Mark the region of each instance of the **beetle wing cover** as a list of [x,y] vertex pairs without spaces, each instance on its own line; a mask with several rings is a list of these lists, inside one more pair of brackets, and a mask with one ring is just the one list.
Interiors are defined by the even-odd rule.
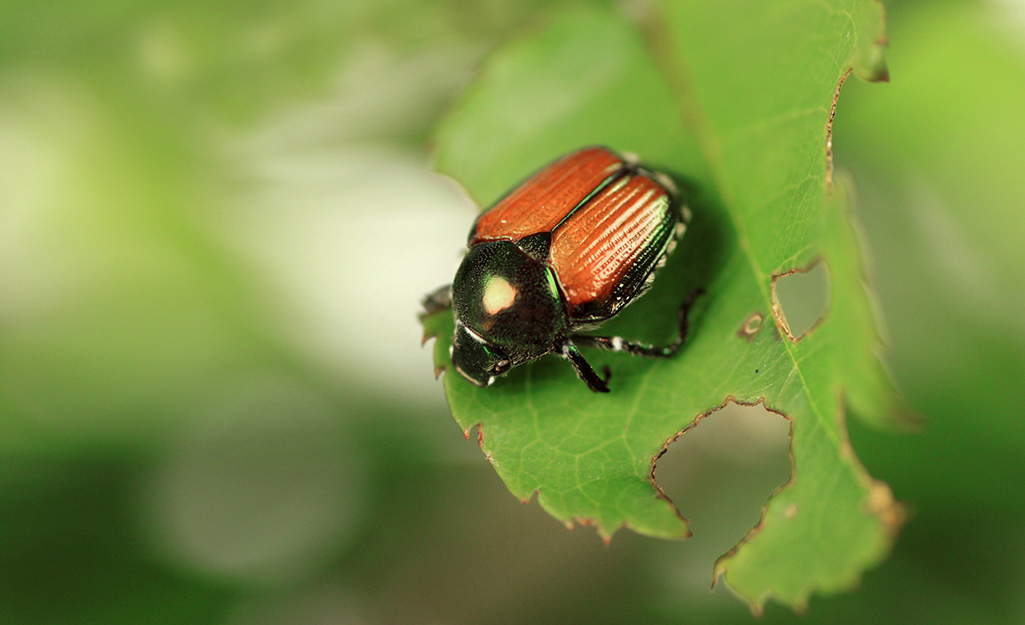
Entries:
[[620,156],[603,147],[589,147],[570,154],[550,164],[535,174],[479,217],[470,234],[469,246],[492,240],[518,240],[530,235],[551,231],[591,194],[626,166]]
[[643,292],[653,272],[669,251],[679,219],[667,190],[643,172],[624,176],[601,191],[563,223],[554,233],[550,253],[550,263],[557,273],[568,303],[570,317],[576,321],[601,320],[612,316]]

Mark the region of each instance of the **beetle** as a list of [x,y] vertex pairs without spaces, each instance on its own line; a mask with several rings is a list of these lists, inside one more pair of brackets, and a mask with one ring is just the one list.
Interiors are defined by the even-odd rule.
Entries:
[[468,250],[451,283],[424,298],[424,316],[452,306],[456,324],[449,355],[457,371],[472,383],[485,388],[512,367],[555,352],[568,360],[591,391],[606,393],[611,373],[606,365],[600,377],[579,350],[582,345],[652,357],[672,357],[679,349],[687,334],[689,308],[701,290],[692,291],[679,310],[677,339],[668,345],[655,346],[623,339],[582,334],[609,320],[644,293],[686,229],[690,216],[669,177],[639,165],[635,159],[599,146],[582,148],[548,164],[476,218],[468,237]]

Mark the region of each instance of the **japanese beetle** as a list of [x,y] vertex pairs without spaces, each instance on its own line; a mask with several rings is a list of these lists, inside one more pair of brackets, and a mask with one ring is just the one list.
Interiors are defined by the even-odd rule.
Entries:
[[655,346],[614,338],[579,334],[597,327],[642,295],[685,231],[689,216],[670,179],[604,147],[588,147],[572,153],[547,165],[477,218],[468,236],[469,250],[458,269],[451,287],[443,287],[423,300],[428,314],[452,305],[455,316],[455,329],[450,355],[456,370],[469,381],[486,388],[512,367],[554,352],[569,360],[579,376],[593,392],[608,392],[609,369],[599,376],[578,349],[582,345],[647,356],[670,357],[678,351],[687,333],[687,311],[698,291],[691,294],[680,309],[678,338],[666,346]]

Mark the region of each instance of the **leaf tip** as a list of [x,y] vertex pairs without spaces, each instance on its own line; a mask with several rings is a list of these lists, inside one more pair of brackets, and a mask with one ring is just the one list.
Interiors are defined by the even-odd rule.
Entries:
[[[890,417],[887,425],[891,426],[897,432],[912,434],[922,434],[927,427],[927,420],[921,413],[917,412],[908,405],[898,390],[890,394],[888,407],[886,413]],[[887,371],[888,379],[893,379],[892,375]]]
[[886,44],[885,38],[875,42],[865,51],[861,52],[858,56],[858,60],[854,66],[854,72],[861,79],[870,82],[889,82],[890,78],[884,52]]
[[885,49],[888,45],[886,30],[887,19],[885,6],[881,0],[876,0],[864,6],[865,10],[861,12],[859,23],[857,27],[858,32],[865,34],[864,44],[858,45],[853,58],[853,69],[859,78],[872,82],[886,82],[890,79],[885,58]]
[[[732,587],[726,581],[726,587],[729,592],[742,601],[746,603],[753,617],[760,618],[764,613],[764,607],[771,594],[767,592],[758,597],[748,597],[740,593]],[[716,561],[713,571],[712,588],[716,587],[721,578],[725,581],[726,569],[727,569],[725,560],[729,554],[725,554]]]

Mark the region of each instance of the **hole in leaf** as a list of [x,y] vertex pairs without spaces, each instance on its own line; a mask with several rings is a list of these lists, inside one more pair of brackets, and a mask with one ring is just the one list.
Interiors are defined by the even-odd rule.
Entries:
[[680,583],[707,588],[710,583],[710,568],[718,557],[730,550],[760,521],[763,506],[774,491],[789,479],[791,468],[789,453],[790,421],[758,404],[750,406],[728,401],[723,407],[710,413],[670,445],[656,464],[655,476],[657,484],[689,521],[693,536],[666,554],[665,569],[669,584],[679,587]]
[[773,296],[778,318],[790,338],[794,340],[799,340],[822,320],[828,311],[829,293],[830,288],[828,271],[824,262],[817,261],[805,269],[798,269],[774,278],[773,283]]

